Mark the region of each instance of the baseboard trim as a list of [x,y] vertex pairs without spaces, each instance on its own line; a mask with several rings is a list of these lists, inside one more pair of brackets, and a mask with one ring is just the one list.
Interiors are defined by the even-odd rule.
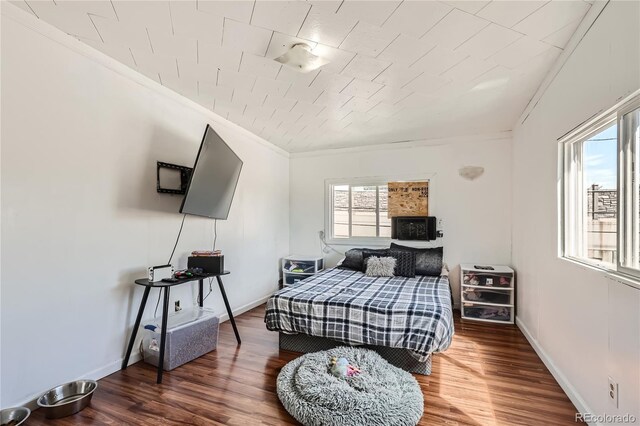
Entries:
[[[579,393],[566,377],[554,363],[553,361],[530,332],[526,325],[521,321],[520,317],[516,317],[516,324],[524,335],[535,351],[574,405],[579,413],[588,413],[593,414],[593,412]],[[600,426],[600,423],[587,423],[591,426]]]
[[[104,366],[100,367],[78,377],[69,380],[69,382],[76,380],[86,379],[95,380],[101,379],[120,370],[123,358],[123,357]],[[39,393],[17,405],[26,407],[33,411],[38,409],[37,400],[43,393]],[[135,351],[131,354],[129,366],[130,365],[142,360],[142,356],[138,351]]]
[[[234,317],[242,314],[252,309],[265,303],[269,297],[271,297],[272,293],[268,294],[254,301],[239,307],[233,310]],[[228,321],[229,317],[227,313],[225,313],[219,316],[220,322]]]
[[[119,359],[101,367],[100,367],[69,381],[84,379],[98,380],[108,376],[120,370],[124,357]],[[272,294],[272,292],[251,302],[237,308],[233,310],[234,317],[252,309],[265,303]],[[26,400],[16,406],[24,406],[33,411],[38,409],[37,400],[43,393],[39,393]],[[134,349],[130,357],[129,363],[128,365],[130,366],[142,360],[141,354]],[[219,317],[221,322],[229,321],[229,316],[225,313]]]

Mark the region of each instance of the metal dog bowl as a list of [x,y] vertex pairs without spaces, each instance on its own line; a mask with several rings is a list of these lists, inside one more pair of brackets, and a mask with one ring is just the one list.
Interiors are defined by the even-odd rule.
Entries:
[[38,406],[43,409],[47,418],[51,419],[64,417],[78,412],[85,408],[89,403],[95,390],[97,389],[97,382],[92,380],[79,380],[58,386],[48,391],[40,397],[37,401]]
[[22,424],[30,415],[31,411],[26,407],[16,407],[12,408],[3,409],[0,413],[0,426],[16,426]]

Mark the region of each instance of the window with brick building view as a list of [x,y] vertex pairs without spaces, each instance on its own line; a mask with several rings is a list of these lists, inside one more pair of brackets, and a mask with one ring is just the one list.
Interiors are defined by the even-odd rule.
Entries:
[[607,264],[615,264],[617,260],[617,211],[618,207],[617,198],[617,126],[614,124],[585,141],[583,145],[584,153],[584,160],[583,179],[586,207],[585,227],[586,257]]
[[640,98],[636,97],[621,104],[606,115],[572,132],[562,139],[562,223],[562,256],[604,268],[640,277]]
[[378,237],[391,238],[391,221],[388,217],[388,189],[386,184],[354,185],[333,185],[331,194],[332,208],[332,238],[340,239],[361,237],[365,238]]

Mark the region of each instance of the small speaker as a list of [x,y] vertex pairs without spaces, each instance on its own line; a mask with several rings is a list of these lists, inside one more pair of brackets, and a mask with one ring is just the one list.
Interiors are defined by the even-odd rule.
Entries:
[[203,272],[207,273],[216,274],[224,272],[224,256],[189,256],[187,264],[188,268],[202,268]]
[[437,224],[436,217],[420,216],[413,217],[392,217],[391,235],[392,239],[405,240],[419,240],[426,241],[435,240],[437,236],[436,228]]

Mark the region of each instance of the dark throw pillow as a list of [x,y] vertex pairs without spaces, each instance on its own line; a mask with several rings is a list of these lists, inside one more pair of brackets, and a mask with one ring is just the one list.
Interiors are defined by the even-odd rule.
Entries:
[[427,248],[419,248],[404,246],[393,243],[391,243],[391,250],[398,251],[412,252],[416,254],[416,266],[415,273],[418,275],[425,275],[438,276],[442,274],[443,260],[443,247]]
[[363,271],[363,255],[362,253],[364,249],[356,248],[348,250],[345,254],[345,258],[339,267],[339,268],[343,269],[347,269],[359,271]]
[[354,248],[349,250],[345,254],[345,258],[339,268],[365,272],[366,270],[366,263],[363,262],[363,252],[368,252],[379,253],[378,257],[387,253],[388,249],[383,249],[379,250],[363,248]]
[[396,263],[394,273],[395,276],[408,277],[415,277],[416,273],[416,253],[411,251],[390,250],[389,255],[396,259]]

